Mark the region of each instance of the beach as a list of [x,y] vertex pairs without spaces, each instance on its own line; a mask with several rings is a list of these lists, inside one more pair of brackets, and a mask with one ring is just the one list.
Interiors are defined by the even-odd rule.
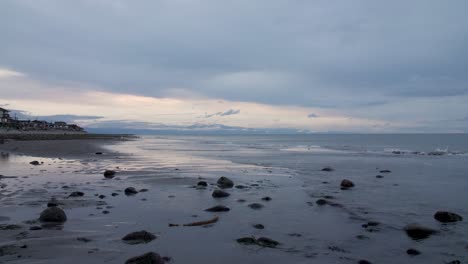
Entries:
[[[451,223],[442,223],[433,218],[437,211],[446,210],[464,217],[468,216],[467,201],[468,176],[466,136],[448,136],[440,142],[421,137],[343,136],[156,136],[73,139],[37,140],[22,141],[7,139],[0,147],[0,263],[124,263],[131,258],[150,252],[158,253],[166,263],[449,263],[466,263],[468,259],[468,226],[465,219]],[[48,204],[63,209],[67,220],[59,223],[50,223],[38,220],[42,211],[48,209]],[[404,230],[413,223],[433,231],[425,238],[414,239]],[[153,234],[154,238],[129,243],[121,239],[130,233],[143,230]],[[234,182],[231,186],[218,181],[222,176]],[[228,193],[228,197],[212,197],[220,191]],[[110,169],[116,173],[106,178],[103,173]],[[345,188],[342,183],[346,179],[354,184]],[[436,147],[448,145],[443,151]],[[205,210],[217,206],[214,212]]]

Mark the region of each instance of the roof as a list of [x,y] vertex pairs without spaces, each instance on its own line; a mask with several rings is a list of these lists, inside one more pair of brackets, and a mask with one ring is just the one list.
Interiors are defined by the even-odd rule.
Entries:
[[9,111],[5,109],[0,107],[0,112],[9,112]]

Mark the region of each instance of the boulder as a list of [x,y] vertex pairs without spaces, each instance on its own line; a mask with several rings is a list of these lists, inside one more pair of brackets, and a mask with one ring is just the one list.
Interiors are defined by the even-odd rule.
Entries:
[[434,214],[434,218],[438,221],[443,223],[447,223],[461,221],[463,220],[462,216],[458,215],[458,214],[446,211],[439,211]]
[[65,213],[61,208],[55,206],[53,207],[49,207],[43,211],[40,215],[39,220],[43,222],[65,222],[67,219],[67,217]]
[[105,170],[104,175],[105,178],[107,179],[111,179],[115,177],[116,172],[113,170]]
[[138,191],[133,187],[127,187],[124,191],[126,195],[134,195],[138,193]]
[[122,238],[122,240],[130,244],[135,244],[146,243],[150,242],[155,239],[156,239],[156,236],[144,230],[140,231],[134,232],[128,234]]
[[228,178],[223,176],[218,179],[217,183],[220,188],[231,188],[235,185],[234,184],[232,180]]
[[164,260],[159,254],[153,252],[149,252],[142,255],[131,258],[126,261],[125,264],[164,264],[165,261]]
[[227,207],[222,205],[219,205],[212,207],[205,210],[205,211],[212,212],[225,212],[230,211],[230,208]]
[[345,190],[351,188],[355,186],[353,182],[349,180],[345,179],[343,180],[342,181],[340,185],[342,190],[343,189]]
[[212,197],[215,198],[222,198],[230,196],[230,194],[224,191],[220,190],[214,190],[212,194]]
[[407,235],[413,239],[415,240],[419,240],[427,238],[431,235],[437,233],[437,231],[430,228],[425,227],[415,224],[409,224],[411,225],[407,225],[404,229]]

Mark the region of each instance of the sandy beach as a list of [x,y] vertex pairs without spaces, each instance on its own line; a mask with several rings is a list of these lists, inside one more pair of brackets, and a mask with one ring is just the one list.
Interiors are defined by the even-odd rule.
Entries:
[[[331,160],[330,152],[310,155],[295,148],[278,153],[262,148],[253,148],[250,144],[240,147],[233,143],[205,138],[153,137],[121,141],[96,139],[25,141],[7,140],[0,148],[2,154],[0,162],[0,263],[124,263],[133,257],[149,252],[158,253],[168,263],[465,263],[468,244],[465,238],[467,227],[465,221],[447,225],[438,224],[432,217],[437,208],[455,210],[458,214],[467,215],[466,208],[445,202],[443,198],[435,203],[418,199],[435,192],[424,192],[425,184],[420,185],[418,195],[412,188],[418,184],[408,180],[405,171],[418,165],[420,157],[402,162],[398,156],[361,159],[338,156]],[[51,202],[66,213],[66,221],[59,223],[39,221],[40,213],[49,207]],[[434,230],[435,234],[426,239],[414,240],[405,233],[405,226],[415,222]],[[143,229],[155,237],[128,241],[122,239],[127,235]],[[345,178],[352,180],[355,186],[347,190],[340,189],[340,182]],[[217,181],[223,176],[233,181],[233,186],[220,186]],[[287,166],[278,159],[292,159],[297,163],[294,167]],[[222,198],[213,197],[213,192],[225,191],[229,196]],[[115,177],[104,178],[105,170],[115,170]],[[414,256],[406,252],[411,248],[422,254]],[[428,167],[418,167],[418,171],[435,170]],[[453,189],[452,193],[457,196],[464,187],[460,186],[461,190]],[[304,161],[310,169],[303,174]],[[214,207],[216,212],[206,211]],[[396,196],[401,200],[395,203]]]

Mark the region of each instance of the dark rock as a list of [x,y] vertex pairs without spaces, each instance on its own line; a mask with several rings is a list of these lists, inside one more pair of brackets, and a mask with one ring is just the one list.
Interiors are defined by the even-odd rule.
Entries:
[[324,167],[321,171],[328,172],[334,171],[334,169],[330,167],[326,166],[328,167]]
[[437,233],[437,231],[432,229],[415,224],[409,224],[411,225],[407,225],[404,229],[408,236],[415,240],[418,240],[427,238],[431,235]]
[[126,261],[125,264],[164,264],[164,260],[163,259],[159,254],[153,252],[149,252],[142,255],[131,258]]
[[264,197],[260,200],[267,201],[271,201],[272,199],[272,198],[267,196],[265,197]]
[[109,214],[111,212],[107,210],[103,210],[102,213],[105,214]]
[[29,230],[34,231],[38,230],[42,230],[43,228],[39,226],[31,226],[29,229]]
[[40,215],[39,220],[43,222],[65,222],[67,219],[67,217],[64,211],[58,207],[49,207],[43,211]]
[[263,247],[268,247],[273,248],[279,245],[280,244],[279,242],[269,238],[265,237],[261,237],[257,239],[257,244]]
[[409,249],[405,252],[409,255],[414,255],[412,256],[416,255],[420,255],[421,253],[421,252],[415,249],[411,249],[413,248]]
[[100,152],[97,152],[94,154],[98,155],[102,155],[104,153]]
[[324,199],[318,199],[316,202],[317,205],[323,205],[327,204],[327,201]]
[[115,193],[113,193],[110,195],[114,197],[119,195],[119,194],[114,192]]
[[455,260],[451,261],[446,263],[447,264],[461,264],[461,261],[459,260]]
[[91,239],[84,237],[79,237],[75,240],[86,243],[93,241]]
[[197,186],[202,187],[207,187],[208,185],[206,181],[199,181],[197,184]]
[[439,211],[435,213],[434,218],[438,221],[444,223],[454,222],[461,221],[463,220],[462,216],[458,215],[458,214],[446,211]]
[[114,178],[116,173],[115,171],[111,170],[105,170],[104,175],[105,178],[110,179]]
[[34,166],[40,165],[40,162],[36,160],[30,162],[31,165],[36,165]]
[[214,190],[212,194],[212,197],[215,198],[222,198],[230,196],[230,194],[224,191],[220,190]]
[[371,226],[374,227],[380,225],[380,223],[375,221],[369,221],[367,224],[367,226]]
[[48,202],[47,205],[47,207],[55,207],[59,205],[55,202]]
[[391,171],[389,170],[380,170],[380,173],[391,173]]
[[340,185],[342,189],[347,189],[351,188],[355,186],[353,182],[349,180],[345,179],[343,180],[342,181]]
[[212,212],[225,212],[230,211],[230,208],[227,207],[222,205],[219,205],[212,207],[205,210],[205,211]]
[[217,183],[220,188],[231,188],[235,185],[234,184],[232,180],[228,178],[223,176],[218,179]]
[[74,191],[76,192],[72,192],[69,196],[70,197],[80,197],[84,196],[84,193],[79,191]]
[[242,203],[246,202],[246,200],[244,199],[238,199],[237,202]]
[[256,210],[260,209],[264,207],[262,204],[256,203],[252,203],[248,205],[250,208]]
[[358,264],[373,264],[369,261],[365,260],[360,260],[359,259]]
[[156,236],[146,231],[142,230],[143,231],[133,232],[128,234],[122,238],[122,240],[130,244],[134,244],[145,243],[151,242],[152,240],[156,239]]
[[134,195],[138,193],[138,191],[133,187],[129,187],[124,190],[124,191],[126,195]]
[[101,199],[103,199],[107,196],[103,195],[100,195],[98,197]]
[[255,238],[251,237],[245,237],[237,239],[236,240],[237,242],[241,244],[248,245],[253,245],[257,243],[257,240]]
[[237,185],[234,187],[238,189],[242,189],[249,188],[247,186],[243,185]]
[[376,178],[384,178],[384,176],[380,175],[376,175]]
[[264,229],[265,228],[264,225],[260,224],[257,224],[253,225],[254,228],[259,229]]
[[140,192],[148,192],[148,189],[144,188],[140,190],[138,191]]

